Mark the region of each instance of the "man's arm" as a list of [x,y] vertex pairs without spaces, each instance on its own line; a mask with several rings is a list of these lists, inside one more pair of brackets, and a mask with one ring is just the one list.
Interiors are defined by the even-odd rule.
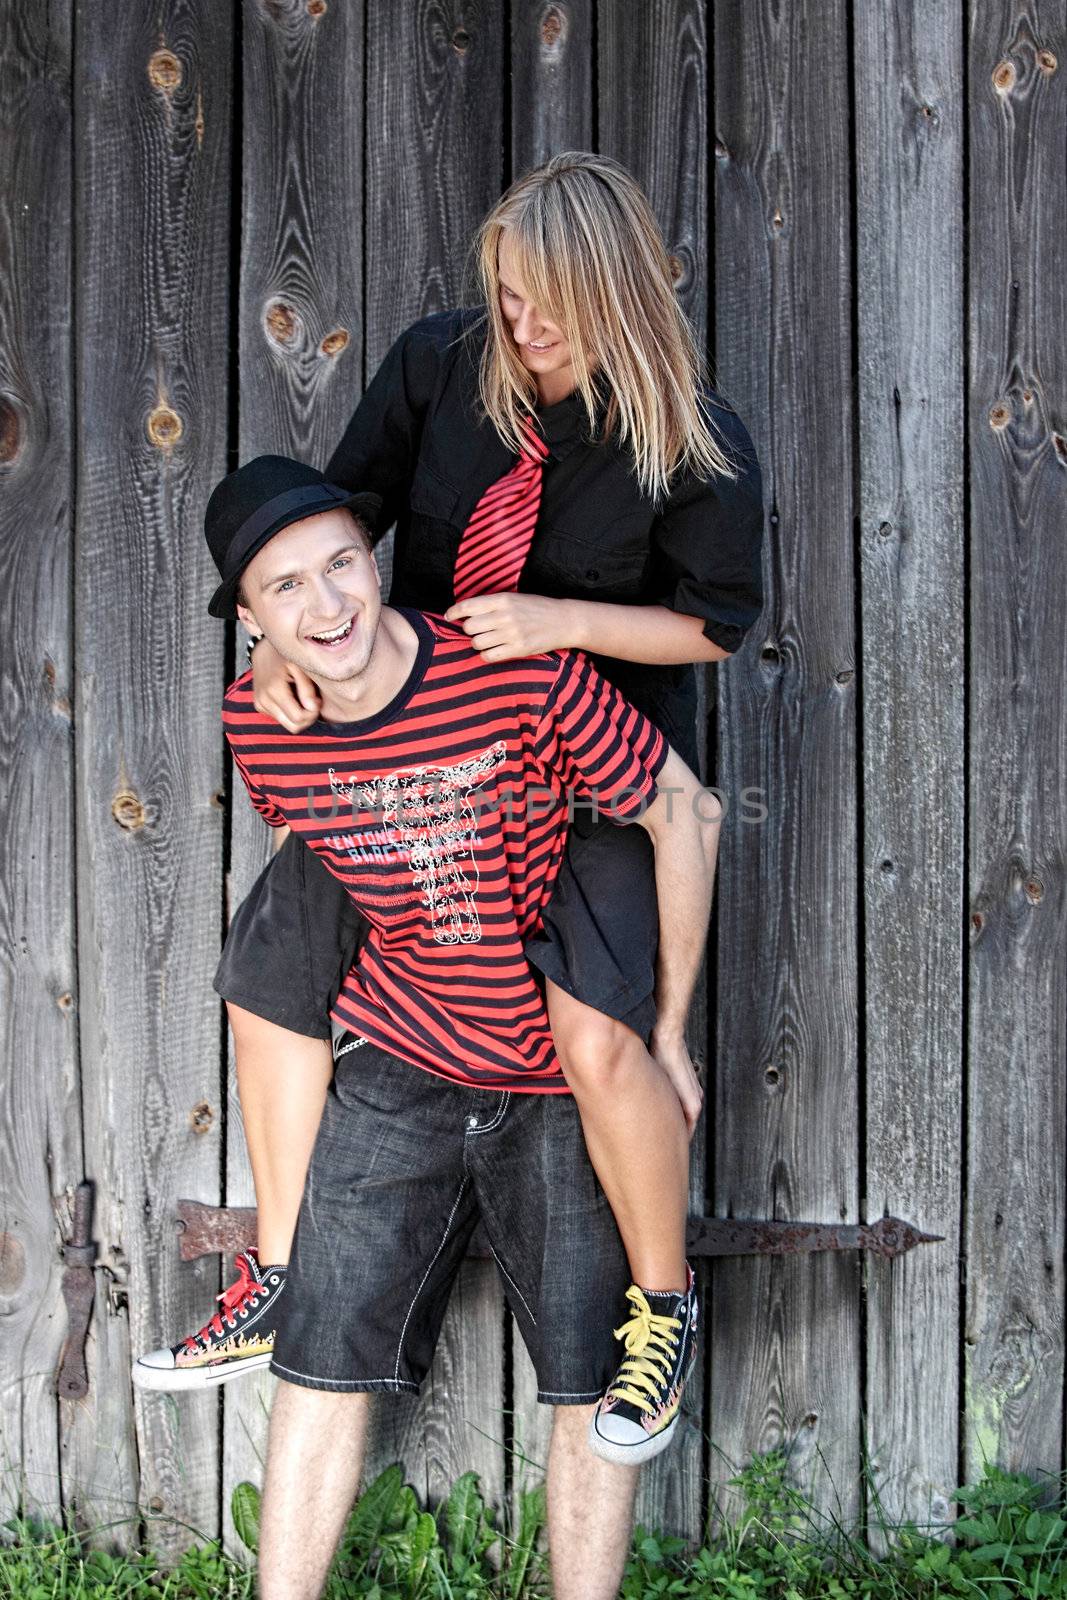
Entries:
[[704,1098],[685,1043],[685,1025],[706,942],[711,905],[722,812],[716,797],[702,788],[694,774],[672,748],[658,776],[656,797],[636,822],[646,829],[653,841],[660,928],[656,968],[657,1021],[650,1045],[651,1053],[669,1075],[681,1099],[691,1135]]

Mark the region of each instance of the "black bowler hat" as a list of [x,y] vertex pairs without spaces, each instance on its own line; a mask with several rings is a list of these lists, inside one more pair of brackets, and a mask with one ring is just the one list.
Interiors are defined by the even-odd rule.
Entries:
[[213,490],[205,512],[205,534],[213,558],[223,580],[208,604],[209,614],[221,618],[236,618],[236,595],[240,576],[253,557],[273,536],[292,523],[332,508],[347,507],[373,529],[381,509],[381,497],[372,493],[351,493],[326,479],[318,469],[283,456],[263,455],[251,460],[222,479]]

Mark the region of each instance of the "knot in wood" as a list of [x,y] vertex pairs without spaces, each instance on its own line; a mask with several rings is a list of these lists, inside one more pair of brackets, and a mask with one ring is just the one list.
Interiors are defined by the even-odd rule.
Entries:
[[61,1012],[65,1014],[69,1013],[73,1007],[73,995],[69,992],[63,992],[56,998],[56,1003]]
[[726,161],[731,159],[730,150],[724,141],[716,138],[714,146],[714,153],[717,160]]
[[207,1101],[201,1101],[194,1106],[190,1115],[190,1125],[196,1134],[201,1135],[209,1131],[213,1124],[214,1118],[214,1113]]
[[326,0],[308,0],[307,7],[308,14],[313,18],[317,19],[324,15],[327,9]]
[[784,225],[784,220],[783,215],[780,209],[776,208],[771,219],[772,227],[775,231],[780,231]]
[[1058,461],[1061,466],[1067,467],[1067,441],[1063,436],[1056,432],[1052,432],[1051,437],[1052,442]]
[[1042,882],[1034,877],[1030,877],[1025,883],[1024,887],[1027,898],[1033,904],[1037,904],[1043,899],[1044,893],[1044,887]]
[[168,49],[159,49],[151,57],[148,64],[148,75],[153,87],[168,95],[181,84],[182,77],[182,68],[179,59]]
[[181,437],[183,430],[181,419],[169,406],[159,405],[152,410],[147,420],[147,435],[152,444],[162,450],[169,452]]
[[338,355],[346,348],[349,341],[349,335],[346,329],[341,328],[334,331],[326,336],[322,341],[320,347],[323,354],[332,357]]
[[265,323],[268,335],[274,343],[283,346],[292,343],[300,325],[300,320],[296,312],[289,306],[280,301],[275,301],[268,306],[265,316]]
[[1058,63],[1056,55],[1051,50],[1043,49],[1036,53],[1037,67],[1043,72],[1050,75],[1057,69]]
[[990,410],[990,425],[997,430],[1001,430],[1007,426],[1011,419],[1010,409],[1001,401]]
[[998,63],[992,75],[993,86],[1000,93],[1008,93],[1014,88],[1017,78],[1015,66],[1010,60],[1005,59]]
[[9,465],[16,459],[21,448],[23,433],[19,411],[12,399],[5,395],[0,395],[0,465]]
[[24,1248],[20,1240],[12,1233],[4,1232],[0,1234],[0,1294],[7,1295],[14,1294],[20,1287],[25,1276],[26,1257]]
[[559,11],[554,6],[550,6],[543,17],[540,32],[542,42],[545,47],[552,49],[558,45],[563,33],[564,21]]
[[453,49],[460,55],[465,54],[469,47],[471,41],[469,32],[463,28],[457,28],[453,34],[451,41]]
[[145,826],[146,818],[144,806],[134,792],[124,788],[116,794],[112,802],[111,813],[117,824],[126,831],[137,832]]
[[677,254],[671,254],[668,259],[672,281],[676,284],[680,282],[684,275],[684,264]]

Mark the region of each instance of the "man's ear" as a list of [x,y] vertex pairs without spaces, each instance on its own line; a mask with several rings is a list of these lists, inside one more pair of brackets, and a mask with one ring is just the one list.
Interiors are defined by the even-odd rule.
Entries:
[[262,631],[252,612],[244,605],[238,602],[236,608],[239,619],[251,636],[257,639],[262,637]]

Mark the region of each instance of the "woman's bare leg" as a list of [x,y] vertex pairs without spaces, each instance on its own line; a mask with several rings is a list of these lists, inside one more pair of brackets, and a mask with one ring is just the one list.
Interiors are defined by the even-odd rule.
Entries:
[[235,1043],[237,1078],[245,1136],[255,1184],[258,1214],[258,1255],[263,1265],[287,1264],[309,1162],[333,1069],[331,1043],[289,1031],[227,1001],[227,1009]]
[[548,979],[546,989],[549,1018],[560,1063],[579,1110],[589,1156],[615,1216],[636,1284],[649,1290],[686,1291],[685,1230],[688,1207],[688,1165],[689,1131],[677,1089],[634,1031],[571,996]]

